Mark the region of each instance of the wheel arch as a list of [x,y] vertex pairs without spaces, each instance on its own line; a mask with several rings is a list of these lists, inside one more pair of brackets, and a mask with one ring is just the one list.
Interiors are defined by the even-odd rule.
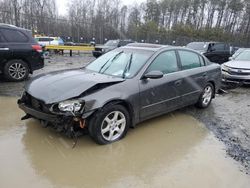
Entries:
[[29,68],[29,72],[32,73],[31,70],[31,66],[28,60],[24,58],[7,58],[9,59],[4,59],[2,64],[1,69],[5,69],[4,68],[9,61],[18,60],[20,60],[27,64],[28,68]]
[[216,90],[215,82],[213,80],[209,80],[208,83],[212,84],[214,88],[213,94],[213,98],[215,98]]
[[135,120],[134,114],[134,110],[130,102],[127,101],[122,99],[113,99],[111,100],[106,102],[103,106],[104,108],[104,106],[117,104],[121,105],[126,108],[127,112],[128,110],[129,116],[131,117],[130,121],[131,119],[131,125],[132,127],[136,126],[134,124],[134,118]]

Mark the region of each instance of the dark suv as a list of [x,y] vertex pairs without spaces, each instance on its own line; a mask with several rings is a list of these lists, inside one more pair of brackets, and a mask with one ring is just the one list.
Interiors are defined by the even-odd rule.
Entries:
[[131,40],[111,40],[107,41],[104,45],[100,46],[96,46],[94,51],[93,52],[93,56],[97,58],[105,53],[106,53],[114,49],[119,47],[126,46],[128,44],[133,43],[133,41]]
[[44,61],[42,49],[40,45],[35,41],[30,30],[28,30],[5,24],[0,24],[0,74],[3,74],[6,79],[10,81],[21,81],[26,79],[30,73],[32,74],[34,70],[41,69],[44,65]]
[[228,61],[232,54],[233,54],[231,49],[230,45],[226,43],[216,42],[192,42],[187,45],[187,47],[198,51],[202,54],[206,56],[211,62],[215,62],[216,63],[221,64]]

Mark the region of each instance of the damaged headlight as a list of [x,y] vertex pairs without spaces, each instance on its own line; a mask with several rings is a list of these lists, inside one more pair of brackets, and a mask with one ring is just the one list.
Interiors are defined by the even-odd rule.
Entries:
[[64,101],[59,103],[58,106],[59,110],[65,112],[78,112],[84,107],[84,103],[83,101],[75,100],[67,100],[69,101]]

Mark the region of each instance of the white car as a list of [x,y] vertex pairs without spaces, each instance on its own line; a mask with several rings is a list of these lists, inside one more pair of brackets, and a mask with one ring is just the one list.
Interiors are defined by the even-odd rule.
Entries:
[[222,75],[223,79],[222,80],[223,82],[241,84],[250,84],[250,49],[245,49],[245,50],[235,57],[231,58],[231,61],[225,63],[221,65],[222,71]]
[[38,43],[42,46],[55,45],[64,45],[64,41],[59,37],[38,37],[34,38],[36,39]]

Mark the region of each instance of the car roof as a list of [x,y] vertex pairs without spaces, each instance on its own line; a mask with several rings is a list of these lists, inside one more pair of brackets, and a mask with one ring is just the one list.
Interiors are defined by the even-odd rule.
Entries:
[[198,43],[202,43],[206,44],[213,43],[224,43],[222,42],[218,42],[212,41],[206,42],[208,41],[194,41],[196,42],[191,42],[187,44]]
[[2,23],[0,23],[0,28],[4,28],[11,29],[21,30],[30,31],[30,30],[24,28],[18,27],[14,25]]
[[156,44],[146,43],[131,43],[121,48],[133,49],[144,50],[157,51],[163,48],[167,48],[165,47],[171,48],[171,46],[165,45]]
[[34,38],[38,39],[48,38],[52,39],[57,40],[61,39],[61,37],[54,37],[44,36],[41,36],[37,37]]

